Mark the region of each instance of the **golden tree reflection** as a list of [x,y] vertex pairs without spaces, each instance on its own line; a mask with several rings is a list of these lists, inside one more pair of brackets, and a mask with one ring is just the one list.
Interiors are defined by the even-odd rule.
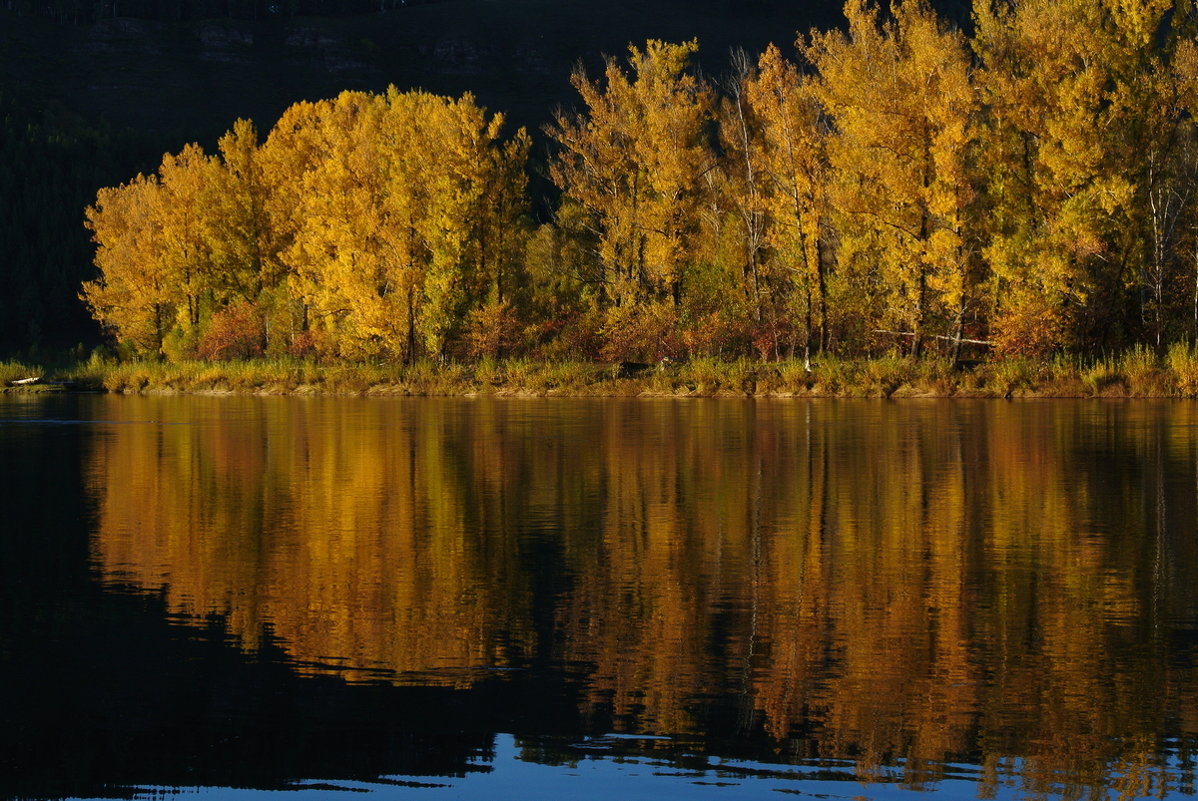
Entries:
[[253,652],[268,634],[302,670],[340,672],[348,678],[469,685],[485,670],[527,666],[541,657],[582,672],[580,711],[626,731],[709,735],[712,706],[739,705],[741,727],[765,729],[784,758],[854,758],[862,779],[899,763],[912,786],[936,781],[952,761],[979,764],[984,788],[1012,782],[1033,798],[1061,786],[1105,786],[1121,797],[1192,786],[1192,768],[1164,762],[1162,740],[1197,734],[1194,586],[1198,408],[1187,404],[858,402],[836,403],[303,399],[112,398],[100,401],[110,421],[91,449],[89,475],[98,518],[93,555],[106,581],[162,594],[173,614],[194,618],[221,617],[243,648]]

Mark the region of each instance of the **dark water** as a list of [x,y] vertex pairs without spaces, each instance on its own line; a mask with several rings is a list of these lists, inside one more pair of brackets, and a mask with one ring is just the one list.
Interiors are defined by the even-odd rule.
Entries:
[[1192,795],[1198,726],[1198,405],[1187,402],[814,402],[72,397],[0,399],[0,798],[204,796],[338,798],[353,790],[386,799],[879,798],[1170,798]]

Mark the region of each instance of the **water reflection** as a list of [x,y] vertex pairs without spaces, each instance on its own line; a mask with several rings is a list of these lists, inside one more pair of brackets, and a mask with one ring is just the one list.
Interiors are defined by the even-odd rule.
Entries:
[[160,594],[172,614],[202,622],[217,617],[245,652],[280,646],[298,671],[364,681],[460,687],[513,672],[545,683],[572,682],[586,729],[696,737],[713,753],[799,764],[846,759],[854,777],[928,788],[972,765],[983,795],[1012,784],[1031,797],[1091,786],[1130,796],[1192,791],[1192,737],[1197,732],[1198,520],[1198,407],[1188,403],[804,402],[101,398],[96,419],[142,425],[99,425],[87,458],[87,482],[97,513],[92,559],[107,584]]

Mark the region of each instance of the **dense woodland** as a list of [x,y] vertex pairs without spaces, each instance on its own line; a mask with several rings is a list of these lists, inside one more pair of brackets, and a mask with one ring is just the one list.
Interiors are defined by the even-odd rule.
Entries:
[[155,151],[145,136],[104,126],[91,126],[47,112],[27,96],[0,88],[0,226],[0,349],[24,349],[34,345],[64,347],[94,337],[86,309],[77,300],[82,265],[88,264],[95,253],[86,236],[72,235],[79,230],[80,208],[94,200],[95,187],[123,180]]
[[69,24],[82,24],[99,20],[125,17],[160,20],[179,20],[219,18],[260,19],[306,15],[334,16],[384,12],[434,0],[3,0],[3,8],[16,13],[42,17]]
[[82,291],[95,316],[132,352],[180,358],[292,353],[356,359],[530,354],[648,360],[702,355],[774,358],[817,353],[956,352],[963,341],[992,342],[994,353],[1038,356],[1060,350],[1099,351],[1143,343],[1157,349],[1198,336],[1198,209],[1192,189],[1198,166],[1198,51],[1193,14],[1168,0],[1030,0],[976,3],[968,37],[921,0],[898,1],[886,15],[868,3],[849,0],[844,29],[800,35],[796,64],[776,49],[735,56],[725,76],[702,75],[692,67],[698,44],[650,41],[608,61],[601,75],[575,71],[580,110],[558,112],[545,130],[553,149],[546,172],[561,194],[549,222],[534,224],[527,192],[528,137],[479,107],[470,94],[454,100],[418,92],[344,93],[335,99],[292,106],[261,142],[251,122],[239,121],[211,155],[192,145],[165,157],[158,172],[100,192],[88,214],[101,276]]

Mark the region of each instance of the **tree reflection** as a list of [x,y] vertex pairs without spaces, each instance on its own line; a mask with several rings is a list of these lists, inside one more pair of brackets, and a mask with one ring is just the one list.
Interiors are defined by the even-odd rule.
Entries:
[[303,672],[334,671],[347,678],[468,687],[481,676],[507,667],[582,675],[581,716],[623,731],[683,734],[722,739],[764,731],[776,759],[852,758],[864,780],[897,763],[912,786],[935,782],[952,761],[979,765],[984,787],[1014,782],[1032,797],[1062,786],[1105,786],[1121,796],[1190,787],[1189,738],[1197,731],[1194,587],[1198,409],[1188,404],[819,403],[430,400],[417,401],[145,398],[107,400],[109,418],[187,423],[112,425],[90,454],[89,481],[99,514],[93,555],[107,581],[162,594],[172,612],[199,620],[217,614],[247,652],[257,649],[268,631]]

